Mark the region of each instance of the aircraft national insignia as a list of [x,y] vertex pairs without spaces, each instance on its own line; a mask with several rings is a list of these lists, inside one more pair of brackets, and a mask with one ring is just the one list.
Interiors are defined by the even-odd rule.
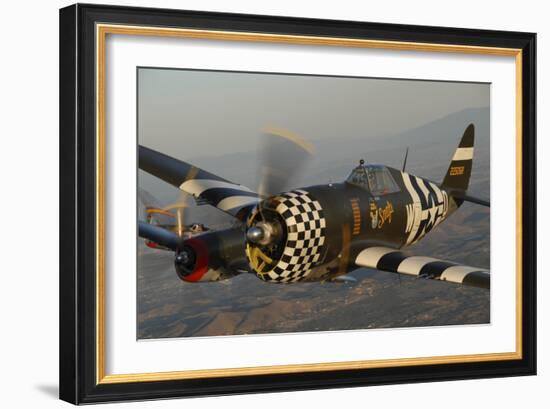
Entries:
[[[445,220],[466,201],[489,207],[489,202],[468,194],[474,151],[474,127],[471,123],[466,129],[441,182],[436,182],[405,172],[406,158],[401,170],[378,164],[367,164],[361,159],[344,181],[285,190],[312,147],[294,135],[270,133],[266,136],[278,138],[264,158],[265,173],[256,191],[159,152],[139,146],[139,168],[169,183],[194,198],[196,205],[210,205],[232,217],[233,224],[216,229],[183,221],[185,204],[166,207],[150,204],[147,221],[139,221],[139,234],[154,251],[173,251],[176,274],[187,283],[229,279],[245,272],[271,283],[332,282],[362,267],[485,288],[490,288],[490,274],[485,269],[465,266],[449,261],[405,254],[402,249],[417,242]],[[365,219],[370,217],[371,228],[360,228],[369,224]]]

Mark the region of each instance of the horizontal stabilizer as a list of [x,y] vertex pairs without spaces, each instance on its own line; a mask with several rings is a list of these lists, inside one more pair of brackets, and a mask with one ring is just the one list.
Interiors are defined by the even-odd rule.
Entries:
[[451,192],[451,195],[455,198],[465,201],[477,204],[488,207],[490,207],[490,201],[469,195],[459,192]]

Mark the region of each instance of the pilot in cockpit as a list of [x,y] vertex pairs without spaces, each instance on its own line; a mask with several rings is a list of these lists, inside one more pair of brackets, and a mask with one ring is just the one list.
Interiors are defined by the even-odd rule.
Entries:
[[347,178],[347,182],[364,188],[368,189],[369,183],[369,173],[366,168],[364,159],[361,159],[358,166],[352,170],[351,175]]
[[378,195],[386,194],[398,191],[399,189],[388,169],[382,165],[365,165],[365,161],[361,159],[358,166],[353,169],[346,182],[370,191],[372,193]]

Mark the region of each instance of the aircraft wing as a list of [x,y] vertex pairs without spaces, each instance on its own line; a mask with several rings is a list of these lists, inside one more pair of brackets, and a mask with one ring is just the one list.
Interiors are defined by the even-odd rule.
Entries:
[[359,252],[355,259],[355,264],[359,267],[365,267],[395,273],[402,274],[424,278],[433,279],[488,289],[490,288],[490,276],[489,271],[479,268],[466,266],[451,262],[428,257],[416,256],[412,256],[395,249],[383,247],[370,247]]
[[155,225],[147,223],[143,221],[139,221],[138,230],[139,236],[146,239],[151,241],[171,250],[176,251],[179,246],[183,241],[178,237],[176,233]]
[[139,168],[192,195],[197,199],[204,201],[213,206],[242,220],[247,216],[249,210],[260,200],[258,194],[246,187],[232,182],[182,161],[140,145],[139,150]]

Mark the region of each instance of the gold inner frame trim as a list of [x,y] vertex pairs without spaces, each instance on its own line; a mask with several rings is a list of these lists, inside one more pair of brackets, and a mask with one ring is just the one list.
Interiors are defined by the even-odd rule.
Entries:
[[[522,359],[522,178],[522,49],[458,45],[358,39],[315,36],[302,36],[244,32],[205,30],[107,24],[96,24],[96,212],[96,384],[107,384],[171,380],[200,379],[219,377],[293,373],[392,367],[515,360]],[[391,359],[304,364],[193,370],[166,372],[120,374],[105,374],[105,267],[104,263],[105,239],[105,210],[104,206],[105,194],[105,43],[107,34],[203,39],[212,40],[346,47],[410,51],[477,54],[515,57],[516,75],[516,274],[516,350],[512,352]]]

